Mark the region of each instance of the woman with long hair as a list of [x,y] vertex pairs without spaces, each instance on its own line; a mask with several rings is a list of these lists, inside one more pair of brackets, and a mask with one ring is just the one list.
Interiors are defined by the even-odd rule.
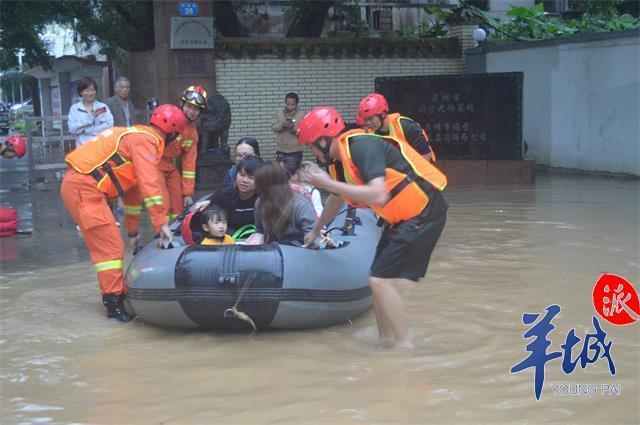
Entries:
[[289,185],[287,172],[281,165],[275,162],[267,162],[255,172],[255,184],[258,195],[254,210],[256,233],[251,239],[251,243],[266,243],[287,241],[295,245],[302,245],[304,237],[316,223],[316,214],[312,203],[303,196],[293,191]]

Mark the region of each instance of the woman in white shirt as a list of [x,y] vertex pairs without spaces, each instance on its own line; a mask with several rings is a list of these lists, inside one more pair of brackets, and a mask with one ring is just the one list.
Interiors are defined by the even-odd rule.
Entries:
[[77,135],[76,142],[76,148],[82,145],[88,140],[97,135],[104,130],[113,127],[114,123],[113,117],[107,105],[96,100],[97,84],[91,77],[83,77],[78,81],[77,88],[77,92],[81,99],[80,101],[71,106],[68,118],[69,133]]

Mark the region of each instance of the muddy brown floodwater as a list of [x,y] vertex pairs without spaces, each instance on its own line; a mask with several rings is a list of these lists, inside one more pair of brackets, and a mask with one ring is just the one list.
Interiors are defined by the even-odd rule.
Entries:
[[[445,193],[451,205],[448,222],[424,281],[405,285],[408,314],[415,351],[399,353],[375,347],[375,320],[371,311],[347,325],[302,332],[262,332],[257,335],[168,331],[140,323],[124,324],[105,319],[94,272],[85,248],[55,189],[49,192],[2,192],[2,204],[19,207],[23,228],[34,228],[32,237],[2,238],[0,369],[1,423],[6,424],[32,423],[161,424],[258,423],[262,424],[503,423],[617,424],[639,422],[639,325],[615,326],[596,315],[591,298],[594,283],[603,272],[622,275],[638,289],[640,278],[639,241],[639,181],[543,175],[532,185],[450,187]],[[595,314],[612,345],[610,351],[617,373],[612,377],[605,357],[566,376],[558,359],[548,362],[540,402],[534,398],[534,368],[510,375],[510,369],[528,356],[522,313],[541,313],[552,303],[562,308],[553,322],[549,351],[559,351],[571,327],[579,338],[594,332],[592,318]],[[602,385],[619,385],[622,394],[601,394]],[[597,388],[597,395],[568,395],[578,388]],[[577,357],[583,341],[574,348],[573,357]]]

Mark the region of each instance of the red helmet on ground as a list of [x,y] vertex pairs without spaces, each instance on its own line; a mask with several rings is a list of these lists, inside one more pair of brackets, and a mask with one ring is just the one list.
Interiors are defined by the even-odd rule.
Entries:
[[207,104],[207,92],[200,86],[190,86],[186,89],[185,89],[180,99],[202,109],[206,108]]
[[13,135],[6,139],[6,143],[12,145],[13,150],[16,154],[18,158],[22,158],[26,152],[26,140],[23,136],[19,135]]
[[344,120],[340,114],[332,107],[316,107],[306,114],[300,122],[298,126],[297,135],[299,144],[312,144],[322,137],[334,137],[340,134],[345,128]]
[[358,116],[364,119],[375,115],[379,115],[383,113],[387,113],[389,109],[387,100],[381,94],[374,93],[365,97],[361,102],[358,109]]
[[170,104],[164,104],[157,107],[150,118],[150,123],[158,127],[166,134],[179,133],[183,130],[187,123],[187,119],[181,109],[174,105]]

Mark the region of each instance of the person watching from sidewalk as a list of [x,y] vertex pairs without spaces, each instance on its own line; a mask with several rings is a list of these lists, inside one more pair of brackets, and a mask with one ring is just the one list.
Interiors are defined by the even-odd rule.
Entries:
[[144,201],[145,207],[150,214],[155,234],[166,240],[172,241],[172,233],[168,225],[160,181],[161,177],[157,165],[162,156],[164,146],[180,134],[187,122],[183,112],[177,106],[166,104],[157,108],[151,116],[149,125],[138,125],[131,127],[114,127],[99,134],[88,143],[81,146],[66,156],[65,160],[68,166],[61,187],[61,194],[64,205],[80,228],[96,271],[104,305],[107,310],[107,317],[124,322],[130,321],[131,317],[123,307],[124,274],[123,269],[124,244],[112,213],[109,208],[108,200],[123,197],[132,210],[125,212],[125,223],[129,238],[129,245],[133,250],[139,242],[137,218],[141,210],[140,198]]
[[417,281],[425,275],[431,254],[445,225],[448,205],[441,193],[447,182],[446,176],[403,140],[367,133],[361,129],[346,131],[342,116],[332,107],[318,107],[310,111],[299,124],[298,135],[299,142],[308,146],[319,162],[329,166],[330,175],[319,168],[306,170],[306,179],[315,186],[331,193],[325,203],[322,214],[312,230],[305,237],[305,245],[310,247],[320,235],[322,228],[335,218],[344,204],[343,199],[355,206],[368,206],[385,221],[383,229],[370,270],[369,281],[373,296],[374,308],[381,343],[404,349],[413,347],[408,331],[403,300],[396,286],[400,278]]
[[77,94],[82,98],[78,102],[72,105],[69,111],[68,118],[68,127],[70,133],[76,135],[76,148],[83,145],[87,141],[96,136],[101,132],[114,126],[114,121],[113,116],[107,105],[96,100],[97,88],[97,84],[91,77],[82,77],[77,84]]
[[293,173],[298,169],[302,160],[304,148],[297,143],[296,133],[297,125],[304,114],[298,109],[299,97],[295,92],[286,93],[285,100],[285,105],[283,109],[277,111],[274,117],[271,128],[277,134],[276,161],[285,164],[286,169]]
[[133,125],[135,121],[135,106],[129,98],[130,88],[130,82],[125,76],[119,76],[114,83],[115,95],[105,100],[105,104],[107,105],[113,116],[114,126],[123,127],[128,127]]
[[388,103],[385,97],[377,93],[373,93],[365,97],[359,105],[356,121],[356,125],[370,131],[380,135],[398,138],[406,142],[425,158],[435,163],[435,154],[430,144],[426,133],[418,123],[397,113],[389,114],[389,108]]

